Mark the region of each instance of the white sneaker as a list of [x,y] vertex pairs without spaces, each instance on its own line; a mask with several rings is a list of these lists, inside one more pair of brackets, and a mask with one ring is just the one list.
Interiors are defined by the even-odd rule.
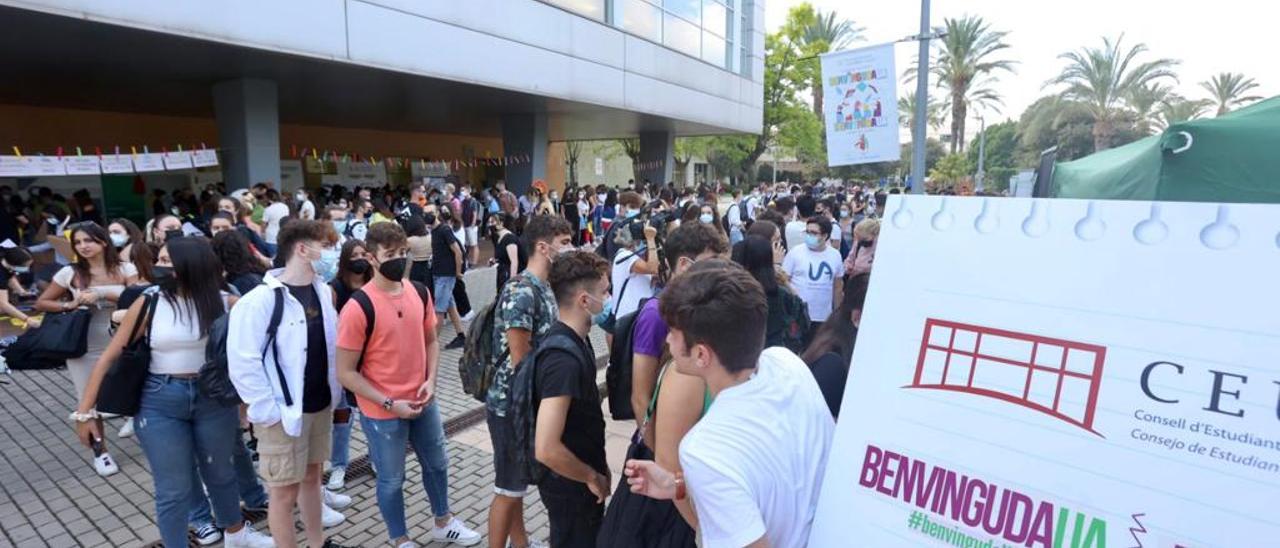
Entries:
[[415,542],[411,541],[407,541],[398,545],[397,548],[419,548],[419,545]]
[[244,526],[240,531],[234,533],[226,532],[224,540],[224,548],[274,548],[275,544],[269,536],[260,533],[253,529],[252,525],[246,522]]
[[474,308],[465,315],[461,317],[461,322],[465,323],[469,323],[475,319],[476,315],[476,311]]
[[470,529],[455,517],[444,527],[433,527],[431,534],[433,540],[457,544],[464,546],[470,546],[478,543],[482,540],[480,533]]
[[[529,539],[528,548],[550,548],[550,544],[545,541],[538,540],[534,539]],[[506,548],[514,548],[513,544],[509,540]]]
[[105,452],[93,458],[93,465],[97,473],[104,478],[115,474],[119,472],[119,468],[110,454]]
[[329,528],[337,526],[345,521],[345,515],[331,508],[327,503],[322,506],[322,524],[324,528]]
[[352,498],[349,496],[337,493],[324,489],[324,504],[334,509],[339,510],[350,506],[352,502]]
[[204,546],[212,545],[222,539],[222,532],[211,524],[205,524],[194,530],[195,539],[199,545]]
[[329,479],[327,485],[327,489],[335,491],[342,490],[345,486],[345,467],[336,467],[331,470]]
[[118,436],[121,438],[128,438],[134,436],[134,419],[130,417],[126,419],[125,424],[119,429]]

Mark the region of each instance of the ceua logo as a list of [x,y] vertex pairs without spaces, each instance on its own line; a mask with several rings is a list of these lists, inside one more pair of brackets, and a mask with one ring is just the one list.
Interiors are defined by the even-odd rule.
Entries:
[[1037,411],[1102,437],[1093,427],[1106,350],[1101,346],[931,318],[926,320],[915,372],[911,383],[903,388],[951,391],[989,397]]

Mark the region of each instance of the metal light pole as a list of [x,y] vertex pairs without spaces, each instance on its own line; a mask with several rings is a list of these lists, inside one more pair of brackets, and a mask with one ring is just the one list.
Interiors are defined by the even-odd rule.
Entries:
[[985,153],[985,120],[983,116],[978,116],[980,123],[980,136],[979,155],[975,186],[975,193],[984,191],[984,183],[985,173],[984,169]]
[[924,194],[925,190],[926,141],[929,63],[930,13],[930,0],[922,0],[921,7],[921,19],[919,41],[919,51],[917,77],[916,108],[913,132],[913,153],[911,174],[912,178],[911,193]]

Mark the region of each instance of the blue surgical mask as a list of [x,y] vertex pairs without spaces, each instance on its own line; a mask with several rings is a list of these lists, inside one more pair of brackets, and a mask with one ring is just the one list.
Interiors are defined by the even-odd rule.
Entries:
[[714,220],[713,214],[708,214],[704,213],[699,216],[699,219],[702,224],[711,224]]
[[109,236],[112,242],[113,246],[117,248],[121,248],[130,242],[128,234],[112,233]]
[[340,251],[336,249],[322,249],[319,258],[311,261],[311,265],[315,273],[322,281],[327,282],[333,279],[337,272],[340,255]]
[[348,220],[335,220],[331,221],[336,231],[340,234],[346,233],[345,232],[348,224]]
[[636,216],[639,214],[639,210],[631,209],[629,210],[628,210],[626,214],[626,218],[631,218]]
[[11,268],[13,272],[20,274],[26,273],[30,271],[30,266],[15,266]]
[[820,236],[812,234],[805,234],[805,242],[808,247],[813,250],[818,250],[822,243]]

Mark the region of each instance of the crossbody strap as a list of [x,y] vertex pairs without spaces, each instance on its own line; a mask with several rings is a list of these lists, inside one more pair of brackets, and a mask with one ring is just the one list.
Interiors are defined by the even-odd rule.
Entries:
[[284,304],[284,296],[285,288],[277,287],[273,291],[275,297],[272,314],[269,323],[267,333],[267,342],[262,351],[263,361],[268,347],[272,353],[274,367],[281,387],[286,406],[293,406],[293,400],[283,369],[280,363],[277,345],[277,333],[282,320]]

